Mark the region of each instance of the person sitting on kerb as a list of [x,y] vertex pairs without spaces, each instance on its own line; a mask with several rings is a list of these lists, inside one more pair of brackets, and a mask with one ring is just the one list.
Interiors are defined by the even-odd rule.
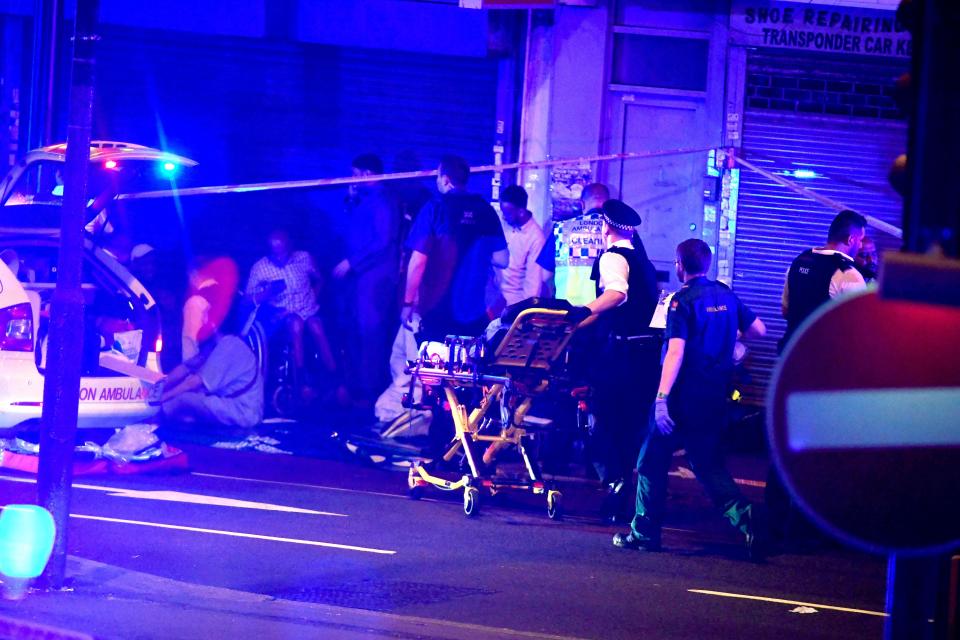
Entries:
[[251,428],[262,422],[264,410],[264,393],[263,380],[256,357],[244,339],[235,333],[241,329],[241,316],[235,303],[222,325],[202,343],[197,354],[176,367],[161,381],[160,400],[162,417],[173,422],[216,424],[232,427]]

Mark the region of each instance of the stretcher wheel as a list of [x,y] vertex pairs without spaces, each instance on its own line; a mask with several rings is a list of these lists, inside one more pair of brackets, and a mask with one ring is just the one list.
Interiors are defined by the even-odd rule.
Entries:
[[479,510],[479,492],[476,488],[468,487],[464,491],[464,513],[469,517],[475,516]]
[[555,490],[550,490],[547,495],[547,512],[549,519],[558,520],[562,518],[563,514],[562,493]]
[[418,475],[415,467],[411,467],[408,471],[408,490],[410,498],[414,500],[418,500],[422,498],[424,493],[424,488],[418,480],[417,477]]

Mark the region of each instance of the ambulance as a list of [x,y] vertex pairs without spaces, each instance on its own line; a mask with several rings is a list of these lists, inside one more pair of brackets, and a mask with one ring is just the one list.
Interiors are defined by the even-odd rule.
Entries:
[[[83,254],[81,293],[85,304],[78,428],[115,428],[145,420],[156,414],[155,383],[162,378],[158,355],[163,346],[158,305],[144,285],[115,257],[116,252],[108,246],[119,194],[172,186],[182,169],[197,164],[192,160],[153,148],[119,142],[97,141],[92,142]],[[32,151],[16,164],[0,184],[0,437],[12,432],[35,430],[41,418],[53,295],[57,280],[60,217],[66,146],[61,144]]]

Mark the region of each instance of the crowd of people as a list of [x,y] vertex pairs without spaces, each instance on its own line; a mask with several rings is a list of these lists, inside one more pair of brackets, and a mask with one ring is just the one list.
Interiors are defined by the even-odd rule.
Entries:
[[[666,321],[658,326],[653,317],[666,292],[636,230],[643,224],[638,213],[600,184],[584,185],[578,208],[543,230],[529,209],[524,187],[511,184],[502,190],[497,208],[468,188],[470,167],[461,157],[444,155],[438,166],[435,193],[419,208],[405,236],[393,193],[375,178],[384,171],[379,157],[365,153],[353,161],[353,175],[364,180],[351,185],[336,230],[339,253],[333,267],[321,269],[308,251],[296,247],[291,231],[278,227],[267,234],[264,256],[255,262],[243,282],[229,258],[198,262],[191,271],[191,286],[182,309],[182,362],[165,378],[161,401],[163,415],[172,420],[216,422],[252,428],[264,417],[264,380],[244,335],[256,319],[272,344],[282,344],[289,361],[294,406],[305,412],[333,403],[368,408],[383,432],[398,420],[421,421],[421,434],[432,417],[431,442],[443,444],[451,426],[442,414],[411,411],[400,403],[410,381],[403,370],[422,340],[442,341],[447,334],[478,336],[507,307],[541,295],[562,298],[574,305],[569,314],[579,324],[568,359],[585,381],[591,417],[589,460],[606,492],[600,509],[606,522],[630,524],[628,530],[613,537],[616,547],[653,550],[660,548],[667,475],[673,453],[681,448],[715,506],[743,536],[750,551],[759,554],[757,509],[741,493],[724,465],[720,440],[725,428],[739,341],[764,336],[766,325],[727,285],[708,278],[713,257],[710,247],[700,239],[685,240],[675,250],[679,289],[666,300]],[[841,211],[832,222],[824,246],[805,251],[792,262],[785,279],[781,308],[787,323],[783,346],[808,316],[827,300],[862,289],[877,276],[877,246],[865,236],[866,220],[856,212]],[[767,501],[777,523],[787,522],[792,507],[774,472],[770,474]],[[149,248],[137,247],[132,269],[150,279]],[[334,314],[320,313],[325,304],[335,304]]]

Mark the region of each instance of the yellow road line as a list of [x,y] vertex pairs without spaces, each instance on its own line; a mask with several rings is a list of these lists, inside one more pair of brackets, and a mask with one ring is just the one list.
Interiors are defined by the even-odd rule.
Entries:
[[386,555],[395,555],[397,551],[326,542],[263,535],[229,531],[168,524],[79,514],[69,514],[73,518],[134,525],[220,535],[231,537],[254,539],[330,548]]
[[805,606],[819,609],[881,617],[887,617],[888,614],[881,612],[806,602],[752,595],[731,593],[698,589],[688,589],[689,592],[693,593],[738,599],[753,600],[780,604],[800,606]]

